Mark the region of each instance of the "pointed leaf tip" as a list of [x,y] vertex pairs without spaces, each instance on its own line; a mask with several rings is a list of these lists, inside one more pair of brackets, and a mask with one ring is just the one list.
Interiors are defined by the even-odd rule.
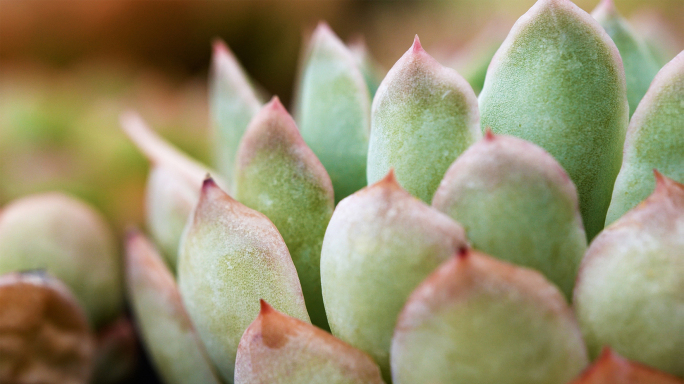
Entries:
[[267,108],[273,111],[282,112],[288,113],[287,112],[287,111],[277,95],[274,95],[268,103],[266,107]]
[[461,260],[463,260],[467,259],[470,254],[469,248],[465,247],[460,247],[456,255],[457,258]]
[[396,178],[395,171],[393,167],[392,167],[385,176],[384,178],[372,185],[373,187],[377,186],[388,187],[397,187],[401,188],[401,187]]
[[485,130],[485,140],[490,141],[494,140],[495,138],[495,136],[491,129],[492,128],[488,126]]
[[223,40],[219,38],[215,38],[212,43],[212,46],[214,55],[230,55],[230,51],[227,45]]
[[419,37],[416,33],[412,46],[412,52],[415,53],[425,52],[423,48],[419,39]]
[[274,310],[264,299],[260,299],[260,308],[259,317],[261,317],[265,315],[274,311]]

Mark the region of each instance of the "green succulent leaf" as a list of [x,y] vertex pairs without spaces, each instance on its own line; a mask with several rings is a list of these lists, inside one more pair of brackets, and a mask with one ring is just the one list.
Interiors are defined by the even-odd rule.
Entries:
[[462,383],[537,384],[566,383],[580,373],[588,363],[585,346],[571,310],[558,290],[536,271],[514,266],[474,251],[465,250],[444,263],[412,293],[398,319],[391,350],[393,384],[424,383],[439,384]]
[[360,189],[366,185],[366,163],[370,122],[370,95],[361,70],[354,56],[326,24],[320,24],[313,33],[302,73],[302,80],[299,87],[296,116],[302,136],[324,166],[332,180],[336,202]]
[[622,149],[629,115],[624,72],[619,53],[611,39],[597,21],[568,0],[540,0],[518,20],[490,64],[482,93],[479,98],[482,127],[490,127],[496,133],[503,133],[522,138],[542,147],[557,159],[567,172],[577,188],[583,221],[588,239],[593,238],[603,227],[614,183],[622,158]]
[[0,213],[0,274],[24,270],[43,269],[62,281],[68,286],[84,308],[92,327],[98,328],[115,319],[120,313],[123,307],[124,296],[121,263],[113,232],[101,214],[89,205],[73,197],[57,192],[52,192],[29,196],[19,199],[4,207]]
[[175,275],[177,264],[177,258],[181,235],[190,214],[199,197],[199,188],[194,188],[185,180],[172,170],[166,167],[152,164],[147,181],[145,196],[146,219],[147,227],[160,248],[167,263]]
[[348,44],[348,48],[356,60],[369,90],[370,98],[373,98],[381,82],[385,75],[385,72],[380,66],[371,56],[367,46],[362,38],[360,38]]
[[429,204],[439,184],[450,164],[469,146],[482,136],[479,125],[477,98],[468,83],[453,70],[442,66],[424,51],[417,36],[412,46],[393,67],[383,81],[373,101],[367,173],[369,184],[376,182],[386,175],[390,168],[394,168],[397,180],[408,192]]
[[178,269],[179,287],[186,308],[213,362],[217,367],[224,381],[232,383],[236,352],[241,336],[259,312],[259,299],[266,299],[277,308],[292,316],[305,321],[309,320],[297,272],[283,240],[276,228],[266,216],[237,202],[219,188],[212,179],[206,179],[203,185],[199,201],[185,229],[180,248]]
[[[147,126],[140,116],[132,112],[122,114],[120,123],[123,130],[131,140],[149,160],[151,164],[145,193],[146,215],[147,225],[153,239],[161,248],[168,265],[176,272],[179,244],[187,218],[190,214],[199,197],[199,191],[206,175],[215,173],[207,167],[188,156],[167,142]],[[219,179],[218,182],[223,188],[229,184]]]
[[684,182],[684,52],[678,55],[659,72],[633,116],[628,129],[625,142],[623,163],[615,183],[612,199],[606,219],[606,225],[612,223],[647,197],[654,188],[655,182],[651,171],[656,168],[665,175],[679,182]]
[[324,300],[332,333],[344,341],[372,356],[379,365],[386,380],[390,380],[389,351],[393,331],[398,314],[412,290],[442,262],[459,249],[467,246],[463,229],[450,218],[413,197],[399,186],[391,171],[385,179],[360,191],[340,202],[334,213],[326,232],[321,257],[321,276]]
[[378,366],[369,356],[334,337],[325,331],[275,310],[261,299],[261,310],[258,316],[245,332],[239,344],[236,361],[235,384],[265,383],[276,384],[383,384]]
[[144,340],[147,350],[154,362],[157,371],[167,384],[179,384],[196,383],[219,384],[220,381],[213,367],[184,307],[173,275],[149,241],[140,232],[131,232],[126,239],[126,281],[138,328]]
[[631,116],[634,112],[660,67],[656,59],[649,50],[648,46],[633,30],[625,19],[620,15],[615,7],[613,0],[603,0],[591,14],[606,31],[617,47],[621,56],[624,66],[629,107]]
[[224,42],[219,40],[214,43],[210,83],[210,107],[214,149],[215,165],[224,177],[232,183],[234,178],[234,172],[238,147],[241,139],[250,121],[262,106],[262,102],[249,81],[247,75]]
[[473,247],[488,254],[515,264],[536,269],[557,285],[569,301],[578,268],[587,246],[587,242],[579,212],[576,190],[566,173],[554,158],[538,146],[514,137],[494,135],[488,130],[485,138],[472,146],[457,159],[447,172],[433,200],[433,206],[462,224]]
[[320,252],[326,228],[334,208],[333,188],[326,170],[302,139],[295,123],[278,99],[274,98],[256,116],[248,127],[238,151],[235,193],[236,199],[247,206],[264,214],[271,220],[283,237],[298,273],[309,313],[313,324],[329,330],[321,290],[320,267]]
[[606,228],[592,242],[582,262],[574,294],[574,307],[591,355],[596,357],[603,346],[608,345],[626,358],[641,362],[684,379],[684,366],[681,358],[684,354],[684,288],[684,185],[663,176],[656,171],[656,190],[643,202]]

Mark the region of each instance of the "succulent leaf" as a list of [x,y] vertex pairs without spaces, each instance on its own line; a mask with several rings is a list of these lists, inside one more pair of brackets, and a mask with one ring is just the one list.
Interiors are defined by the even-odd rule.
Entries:
[[321,248],[326,228],[334,208],[333,188],[326,170],[302,139],[294,121],[276,97],[261,110],[251,122],[239,147],[236,173],[235,198],[243,204],[266,215],[273,223],[283,237],[298,273],[310,317],[313,324],[324,329],[329,329],[321,292],[320,265]]
[[485,138],[469,148],[450,167],[434,197],[433,206],[451,217],[464,226],[469,240],[474,248],[509,262],[538,270],[558,286],[567,298],[571,299],[574,280],[581,260],[587,247],[587,243],[578,208],[577,194],[574,186],[563,169],[552,156],[538,146],[512,136],[496,135],[487,130]]
[[393,384],[416,383],[446,384],[451,383],[474,383],[527,384],[565,383],[579,374],[588,363],[584,344],[572,313],[559,291],[536,271],[514,266],[474,251],[464,250],[444,263],[412,293],[398,319],[391,350]]
[[76,299],[65,285],[57,279],[49,275],[38,272],[11,273],[0,276],[0,346],[0,382],[7,383],[85,384],[89,383],[93,368],[94,339],[85,314]]
[[113,232],[100,213],[89,205],[73,197],[56,192],[26,196],[5,206],[0,214],[0,274],[17,271],[36,269],[43,269],[67,284],[84,308],[93,327],[97,328],[116,318],[123,306],[123,280],[121,270],[121,262]]
[[461,226],[442,213],[426,205],[401,188],[391,171],[383,180],[356,193],[341,202],[336,209],[326,231],[321,257],[321,276],[324,300],[332,333],[344,341],[372,356],[379,365],[386,380],[390,379],[389,352],[392,335],[397,316],[412,290],[441,263],[459,249],[467,246],[464,232]]
[[236,159],[239,143],[250,121],[262,106],[262,102],[249,81],[247,75],[234,56],[223,41],[217,40],[214,44],[210,80],[210,103],[215,162],[215,166],[228,181],[233,182]]
[[653,168],[657,169],[665,175],[679,182],[684,182],[684,112],[684,51],[677,56],[660,71],[633,116],[628,129],[625,142],[623,164],[616,180],[611,203],[606,220],[606,224],[612,223],[648,196],[656,183],[651,175]]
[[126,276],[128,292],[135,315],[138,328],[141,333],[148,351],[154,362],[157,371],[167,384],[206,383],[221,383],[213,367],[184,307],[173,275],[149,241],[140,232],[130,232],[126,240]]
[[235,357],[239,341],[243,333],[259,312],[259,299],[267,300],[280,310],[301,320],[309,321],[297,272],[283,240],[276,228],[264,215],[237,202],[219,188],[211,178],[204,181],[199,201],[186,227],[180,247],[178,271],[179,287],[185,307],[213,362],[226,382],[233,383]]
[[482,93],[479,99],[482,127],[490,127],[496,133],[503,133],[522,138],[542,147],[555,157],[568,173],[577,188],[583,221],[588,239],[593,238],[603,227],[615,179],[619,170],[629,111],[626,94],[625,75],[617,48],[605,31],[592,17],[568,0],[540,0],[518,20],[490,64]]
[[608,347],[605,347],[597,360],[578,378],[570,384],[682,384],[682,380],[670,375],[655,370],[649,367],[628,360],[620,356]]
[[163,251],[163,256],[175,275],[179,245],[182,233],[188,218],[199,197],[198,188],[195,188],[177,173],[167,167],[152,164],[148,177],[145,195],[146,219],[148,229],[158,245]]
[[626,358],[640,362],[680,377],[684,377],[684,366],[681,361],[684,354],[684,251],[684,186],[656,172],[656,190],[643,202],[602,231],[591,244],[581,264],[574,295],[574,306],[591,355],[596,356],[604,345],[608,345]]
[[417,35],[412,46],[393,67],[383,81],[373,101],[367,172],[369,184],[376,182],[386,175],[390,168],[394,168],[397,180],[408,192],[429,204],[444,174],[453,161],[469,146],[482,136],[479,125],[477,98],[468,83],[453,70],[442,66],[422,49]]
[[370,122],[370,95],[357,61],[349,50],[330,29],[326,24],[321,23],[313,33],[302,73],[302,78],[298,95],[296,116],[302,136],[324,166],[332,180],[336,202],[353,193],[366,185],[366,163]]
[[648,46],[640,38],[623,17],[618,13],[613,0],[602,0],[591,14],[606,31],[613,41],[618,49],[624,66],[629,107],[631,116],[634,112],[660,67],[657,60],[649,50]]
[[[211,170],[188,156],[170,144],[148,127],[140,116],[133,112],[127,112],[121,116],[120,121],[122,129],[145,156],[149,159],[151,168],[146,189],[146,221],[153,239],[162,249],[164,257],[175,273],[177,263],[179,242],[186,222],[199,197],[199,191],[203,181],[207,174],[213,174]],[[217,179],[218,184],[225,188],[229,185],[224,181]]]
[[235,384],[265,383],[274,384],[383,384],[378,366],[369,356],[334,337],[325,331],[275,310],[261,299],[261,310],[258,316],[245,332],[238,347],[236,362]]
[[357,39],[347,44],[349,50],[355,58],[364,78],[369,91],[370,98],[373,98],[381,82],[385,75],[385,72],[370,54],[370,53],[363,38],[357,38]]

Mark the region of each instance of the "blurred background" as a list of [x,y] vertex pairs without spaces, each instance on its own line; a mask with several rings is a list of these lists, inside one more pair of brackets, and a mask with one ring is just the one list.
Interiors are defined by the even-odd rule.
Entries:
[[[61,189],[92,203],[106,215],[120,234],[130,222],[142,225],[144,185],[148,164],[117,127],[120,112],[134,108],[162,135],[191,155],[207,163],[211,157],[208,142],[207,72],[214,38],[224,39],[254,80],[268,93],[276,95],[289,104],[303,38],[322,19],[345,41],[364,41],[380,69],[387,70],[409,48],[416,33],[429,53],[460,72],[478,89],[490,58],[516,19],[534,4],[534,0],[501,0],[365,1],[361,0],[289,1],[263,1],[177,0],[171,1],[89,0],[0,0],[0,206],[27,193]],[[684,47],[684,0],[614,0],[619,10],[652,46],[664,63]],[[575,0],[576,4],[590,13],[599,0]]]
[[[66,190],[98,206],[119,229],[132,222],[141,224],[143,187],[147,164],[118,129],[118,113],[128,108],[134,108],[160,133],[180,147],[205,162],[212,156],[208,151],[206,82],[213,38],[223,38],[253,78],[270,94],[275,94],[289,104],[302,38],[322,19],[346,42],[363,38],[381,69],[388,70],[410,45],[416,32],[429,53],[471,78],[487,67],[480,64],[491,56],[515,20],[533,4],[535,0],[368,1],[354,0],[297,1],[247,1],[13,0],[0,0],[0,205],[25,194],[52,189]],[[663,56],[673,55],[684,46],[684,0],[615,0],[618,9],[639,29],[662,45]],[[577,5],[590,12],[599,0],[576,0]]]

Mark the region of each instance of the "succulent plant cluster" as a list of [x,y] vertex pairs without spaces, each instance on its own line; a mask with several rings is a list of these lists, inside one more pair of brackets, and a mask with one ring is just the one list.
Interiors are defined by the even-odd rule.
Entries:
[[[646,46],[607,0],[590,15],[568,0],[539,0],[514,26],[490,63],[479,98],[463,77],[438,63],[422,48],[418,37],[382,80],[364,48],[346,46],[324,23],[313,32],[303,57],[292,115],[275,96],[267,104],[223,42],[215,42],[210,89],[216,172],[185,155],[148,128],[135,112],[121,115],[122,129],[151,161],[146,197],[148,237],[132,229],[125,240],[125,260],[119,260],[114,239],[96,211],[61,193],[28,197],[6,206],[0,215],[0,274],[0,335],[0,382],[84,383],[101,362],[116,364],[98,351],[92,332],[117,318],[126,290],[140,335],[162,379],[168,383],[432,383],[585,383],[682,383],[684,372],[684,70],[684,52],[660,69]],[[32,268],[48,272],[17,273]]]

